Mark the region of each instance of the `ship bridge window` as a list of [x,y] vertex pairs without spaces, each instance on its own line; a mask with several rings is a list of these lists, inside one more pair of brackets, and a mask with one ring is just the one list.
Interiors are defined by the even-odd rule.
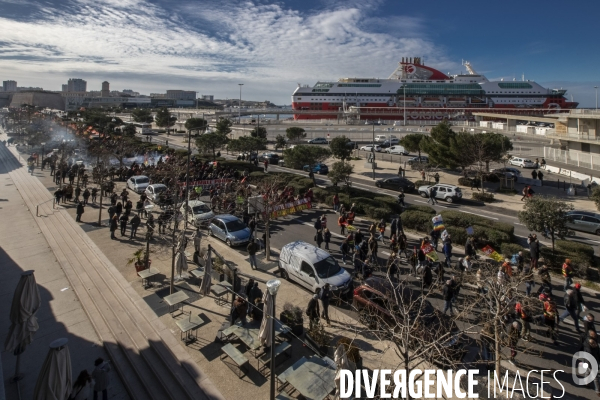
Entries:
[[380,87],[383,85],[379,84],[338,84],[338,87]]
[[498,86],[503,89],[531,89],[532,85],[526,82],[500,82],[499,81]]

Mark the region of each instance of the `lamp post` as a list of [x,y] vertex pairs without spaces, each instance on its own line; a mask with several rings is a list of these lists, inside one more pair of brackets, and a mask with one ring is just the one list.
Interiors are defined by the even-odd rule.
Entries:
[[403,125],[406,126],[406,85],[403,85],[403,121]]
[[372,151],[373,159],[371,165],[372,163],[372,170],[373,180],[375,180],[375,139],[374,124],[373,122],[372,131]]
[[240,97],[239,101],[238,116],[238,124],[241,124],[241,111],[242,93],[242,86],[245,84],[238,84],[240,88]]
[[595,108],[597,112],[598,109],[598,86],[594,86],[595,90],[595,97],[596,103]]
[[270,358],[271,356],[270,365],[270,399],[273,400],[275,399],[275,373],[274,375],[275,367],[275,317],[276,295],[281,284],[280,280],[276,279],[272,279],[274,280],[269,280],[266,284],[267,289],[272,297],[272,303],[271,324],[271,339]]

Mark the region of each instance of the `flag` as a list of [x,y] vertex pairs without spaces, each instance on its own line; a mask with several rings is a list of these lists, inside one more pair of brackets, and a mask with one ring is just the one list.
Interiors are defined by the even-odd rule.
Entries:
[[443,222],[442,216],[440,215],[436,215],[436,216],[432,218],[433,228],[434,226],[434,231],[440,231],[445,229]]
[[502,262],[504,259],[501,255],[494,250],[491,246],[487,245],[483,248],[482,247],[482,252],[489,257],[495,260],[495,261]]
[[438,256],[437,252],[430,243],[424,243],[421,247],[421,249],[425,255],[433,261],[436,262],[438,261]]

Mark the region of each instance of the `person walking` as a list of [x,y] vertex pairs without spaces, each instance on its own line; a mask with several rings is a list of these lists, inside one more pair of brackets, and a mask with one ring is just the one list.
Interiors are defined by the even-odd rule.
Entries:
[[340,202],[338,194],[336,193],[333,198],[333,208],[336,213],[339,212],[340,206]]
[[533,269],[537,269],[538,265],[540,248],[539,241],[536,234],[533,234],[531,240],[529,244],[530,252],[530,258],[531,268]]
[[119,219],[123,211],[123,204],[120,202],[118,202],[115,207],[115,213]]
[[559,318],[559,322],[562,322],[565,318],[569,316],[573,319],[576,331],[580,334],[581,330],[579,326],[579,319],[577,315],[578,308],[577,299],[577,295],[573,289],[566,289],[564,297],[564,301],[565,311],[561,314]]
[[264,173],[268,173],[268,170],[269,162],[267,158],[265,158],[264,161],[263,166],[264,164]]
[[130,239],[132,239],[136,237],[137,230],[139,227],[141,223],[141,219],[139,215],[134,215],[131,220],[130,222],[131,224],[131,230]]
[[438,203],[436,199],[437,191],[438,190],[434,187],[436,186],[432,186],[428,189],[429,195],[428,204],[431,202],[432,205],[437,205]]
[[574,270],[571,264],[572,264],[570,259],[565,259],[565,261],[562,266],[562,274],[565,280],[564,287],[563,291],[566,291],[570,287],[573,282]]
[[521,302],[517,302],[515,306],[515,311],[517,316],[520,320],[522,328],[520,334],[521,338],[525,341],[529,341],[531,339],[530,335],[530,331],[531,327],[530,322],[532,319],[527,309],[523,306]]
[[315,293],[312,298],[309,302],[306,310],[306,314],[309,319],[309,329],[312,330],[319,322],[319,318],[320,312],[318,299],[320,295]]
[[72,391],[69,397],[69,400],[91,400],[93,393],[94,383],[88,371],[84,369],[79,374],[76,380],[73,385]]
[[404,171],[402,166],[399,166],[398,171],[398,177],[401,178],[403,177],[403,171]]
[[146,223],[146,226],[147,236],[148,234],[151,240],[155,230],[155,225],[154,216],[151,212],[148,216]]
[[553,340],[554,345],[559,345],[558,340],[557,328],[558,326],[558,317],[556,303],[548,296],[543,294],[539,297],[544,300],[543,301],[544,315],[543,313],[544,324],[548,327],[547,336]]
[[93,396],[93,400],[98,400],[98,393],[101,392],[102,394],[102,400],[108,400],[108,394],[107,389],[109,385],[109,377],[108,373],[111,369],[110,366],[109,361],[105,361],[101,358],[96,359],[94,364],[95,368],[92,373],[92,377],[94,381]]
[[257,225],[255,216],[253,216],[249,223],[248,228],[249,226],[250,232],[250,237],[254,237],[255,235],[256,225]]
[[525,293],[526,297],[530,297],[532,289],[535,284],[534,277],[532,270],[530,265],[527,265],[523,267],[523,272],[522,270],[523,277],[525,284]]
[[340,215],[338,218],[338,225],[340,228],[340,234],[345,235],[345,229],[347,224],[346,217],[345,213],[340,213]]
[[92,204],[95,204],[97,199],[97,195],[98,189],[94,187],[91,192],[91,198]]
[[125,213],[119,218],[120,224],[120,228],[121,236],[126,236],[126,231],[127,225],[129,221],[129,218],[127,213]]
[[537,177],[540,181],[543,187],[543,179],[544,175],[541,170],[539,172],[538,170]]
[[256,242],[255,239],[251,239],[250,243],[248,244],[247,249],[249,256],[249,261],[250,265],[253,270],[257,269],[257,265],[256,254],[259,249],[259,247]]
[[442,251],[445,257],[445,262],[447,267],[450,268],[451,266],[452,249],[453,249],[450,235],[447,235],[443,242],[443,246]]
[[116,229],[117,231],[118,225],[118,220],[116,215],[113,215],[110,220],[110,227],[109,227],[111,235],[111,239],[116,239],[115,234]]
[[393,218],[390,225],[390,238],[395,236],[397,235],[398,227],[398,222],[397,218]]
[[449,309],[452,315],[454,312],[452,306],[452,300],[454,296],[453,283],[450,279],[445,282],[443,289],[443,293],[444,307],[443,313],[446,314]]
[[81,188],[78,186],[77,186],[74,191],[75,195],[75,199],[74,202],[78,203],[79,201],[79,197],[81,194]]
[[331,324],[328,312],[330,301],[332,295],[329,283],[326,283],[323,288],[320,295],[321,299],[322,308],[322,312],[321,317],[326,320],[328,325],[331,326]]
[[76,210],[76,222],[81,222],[81,217],[84,212],[84,205],[82,201],[78,202]]
[[532,179],[535,180],[538,178],[538,174],[535,168],[531,173]]
[[469,256],[473,258],[476,256],[476,252],[474,244],[474,239],[473,237],[469,237],[467,240],[467,241],[464,248],[465,248],[464,254],[465,256]]
[[440,179],[440,176],[438,172],[437,171],[434,175],[434,179],[436,184],[438,184]]
[[370,255],[370,259],[373,265],[378,265],[378,258],[377,254],[378,250],[378,244],[377,240],[374,235],[371,235],[369,240],[368,243],[368,247]]
[[241,296],[237,296],[233,304],[231,314],[231,325],[234,325],[237,320],[239,319],[244,327],[245,326],[248,309],[247,303]]
[[420,171],[421,176],[421,180],[423,180],[424,181],[426,176],[425,172],[422,168]]
[[384,236],[386,227],[386,224],[384,219],[381,219],[378,225],[379,236],[377,239],[377,240],[381,239],[383,245],[384,243],[385,245],[385,240]]
[[250,298],[251,291],[254,286],[254,282],[255,282],[253,278],[249,278],[248,282],[247,283],[244,288],[244,292],[243,293],[247,296],[245,297]]
[[323,241],[324,240],[323,235],[323,231],[320,229],[316,231],[315,238],[314,237],[316,244],[317,242],[317,247],[319,247],[320,248]]
[[398,203],[402,208],[401,212],[404,208],[406,208],[405,200],[405,196],[404,189],[402,188],[400,188],[400,192],[397,197],[397,201]]
[[55,200],[55,204],[60,204],[61,199],[63,195],[63,192],[60,188],[56,190],[54,194]]
[[[600,348],[597,342],[597,336],[585,338],[583,345],[583,350],[591,355],[598,365],[600,362]],[[597,373],[596,376],[593,380],[595,390],[597,397],[600,397],[600,378]],[[591,369],[589,366],[588,370],[591,374]]]
[[86,204],[87,206],[88,202],[90,196],[90,192],[89,189],[86,188],[82,195],[84,203],[85,206]]
[[329,244],[331,240],[332,235],[328,228],[325,228],[323,232],[323,237],[325,245],[325,249],[328,250],[329,250]]
[[522,195],[521,201],[524,201],[528,196],[529,198],[529,186],[525,186],[522,191]]
[[587,311],[587,307],[585,305],[585,301],[581,292],[581,284],[577,282],[574,286],[574,292],[577,303],[577,319],[581,319],[580,314]]
[[509,326],[508,331],[508,341],[511,352],[509,362],[514,365],[515,358],[517,353],[517,347],[519,338],[522,330],[521,324],[518,320],[514,320]]
[[259,288],[259,284],[258,282],[254,282],[252,287],[250,290],[249,297],[247,298],[252,299],[261,298],[262,300],[263,294],[263,293],[261,289]]

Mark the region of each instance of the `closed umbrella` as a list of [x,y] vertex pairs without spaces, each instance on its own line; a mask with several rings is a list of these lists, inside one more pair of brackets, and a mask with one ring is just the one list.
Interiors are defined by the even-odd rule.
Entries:
[[5,342],[5,351],[12,352],[17,356],[17,364],[14,379],[19,381],[19,366],[20,356],[25,350],[26,346],[32,342],[34,334],[39,328],[35,314],[41,305],[41,298],[37,284],[34,275],[34,270],[22,272],[22,275],[14,293],[10,313],[11,324],[8,335]]
[[270,320],[270,319],[273,314],[273,297],[267,289],[263,295],[264,308],[263,309],[263,317],[260,328],[259,333],[259,339],[262,345],[266,347],[271,347],[271,341],[273,325]]
[[334,360],[337,365],[337,372],[335,378],[336,389],[335,398],[339,400],[340,392],[341,369],[350,369],[350,367],[347,356],[345,348],[341,343],[336,349],[334,355]]
[[50,349],[38,377],[34,391],[33,400],[66,400],[72,392],[72,372],[70,354],[69,349],[67,345],[68,341],[65,337],[56,340],[50,344]]
[[189,275],[185,272],[188,268],[187,261],[184,251],[183,247],[177,254],[176,256],[175,263],[176,272],[177,272],[176,278],[179,280],[184,279],[189,277]]
[[209,245],[207,253],[205,267],[204,271],[204,275],[200,286],[199,293],[205,296],[207,296],[210,294],[211,282],[212,262],[211,257],[212,248]]

